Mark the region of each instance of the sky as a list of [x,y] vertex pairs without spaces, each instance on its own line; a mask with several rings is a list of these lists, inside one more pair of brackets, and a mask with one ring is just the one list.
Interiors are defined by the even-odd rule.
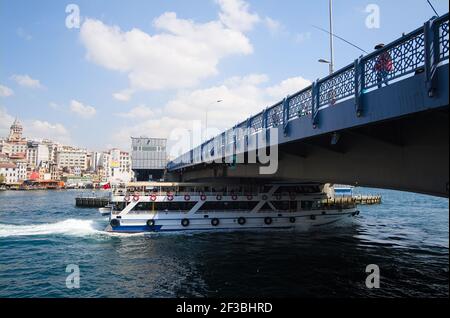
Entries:
[[[328,74],[328,65],[317,62],[319,58],[329,59],[329,37],[313,25],[328,29],[328,0],[190,0],[68,0],[0,0],[0,137],[6,135],[15,116],[23,123],[25,136],[32,138],[49,138],[59,142],[101,151],[114,147],[128,150],[131,145],[130,136],[174,138],[178,129],[193,130],[195,125],[205,126],[207,121],[210,134],[230,127]],[[334,0],[334,33],[370,52],[377,43],[387,43],[420,26],[434,15],[426,0]],[[352,63],[363,52],[335,39],[335,70]],[[439,14],[448,13],[448,1],[431,0]]]

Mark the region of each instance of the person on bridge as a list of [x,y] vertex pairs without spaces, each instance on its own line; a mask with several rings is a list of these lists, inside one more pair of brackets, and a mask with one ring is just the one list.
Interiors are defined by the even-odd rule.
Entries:
[[[388,87],[388,83],[387,78],[389,74],[389,73],[393,71],[393,64],[391,56],[388,51],[384,51],[377,57],[374,68],[377,78],[378,88],[381,88],[383,83]],[[379,44],[375,46],[375,50],[381,50],[384,46],[384,44]]]

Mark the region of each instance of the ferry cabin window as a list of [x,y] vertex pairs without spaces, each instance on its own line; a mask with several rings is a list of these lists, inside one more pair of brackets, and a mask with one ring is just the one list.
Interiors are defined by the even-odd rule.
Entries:
[[141,203],[137,204],[133,211],[149,211],[172,212],[189,211],[195,206],[196,202],[147,202],[145,203]]
[[301,201],[301,209],[304,210],[311,210],[313,206],[313,201]]
[[272,204],[278,212],[279,211],[296,211],[297,209],[297,201],[273,201]]
[[259,202],[245,201],[238,201],[224,202],[220,201],[216,202],[208,201],[201,206],[199,210],[200,212],[211,211],[250,211],[254,209],[258,203]]

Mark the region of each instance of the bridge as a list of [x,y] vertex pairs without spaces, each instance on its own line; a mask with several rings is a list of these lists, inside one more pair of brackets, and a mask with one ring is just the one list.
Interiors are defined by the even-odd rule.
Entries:
[[[213,178],[227,178],[264,179],[306,182],[337,183],[399,190],[448,197],[449,191],[449,117],[449,13],[443,16],[429,20],[421,27],[405,35],[380,49],[359,58],[349,65],[322,79],[318,79],[310,86],[290,96],[182,155],[169,163],[167,167],[167,175],[169,179],[180,181],[206,180]],[[260,174],[261,162],[250,162],[250,153],[267,148],[267,144],[258,143],[254,137],[263,135],[278,148],[278,169],[271,175]],[[382,78],[376,66],[380,59],[388,53],[393,66]],[[268,137],[270,131],[276,130],[275,138]],[[246,159],[242,162],[236,160],[237,155]]]

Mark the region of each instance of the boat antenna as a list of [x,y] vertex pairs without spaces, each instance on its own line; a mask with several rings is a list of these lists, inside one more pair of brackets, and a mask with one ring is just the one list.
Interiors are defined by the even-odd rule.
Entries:
[[329,31],[317,26],[313,25],[311,25],[315,28],[327,33],[328,34],[332,35],[332,36],[337,38],[352,46],[365,53],[368,54],[368,52],[356,45],[352,43],[337,35],[330,32]]
[[427,0],[428,3],[434,12],[437,16],[438,18],[439,16],[439,14],[438,13],[432,4],[430,0]]

